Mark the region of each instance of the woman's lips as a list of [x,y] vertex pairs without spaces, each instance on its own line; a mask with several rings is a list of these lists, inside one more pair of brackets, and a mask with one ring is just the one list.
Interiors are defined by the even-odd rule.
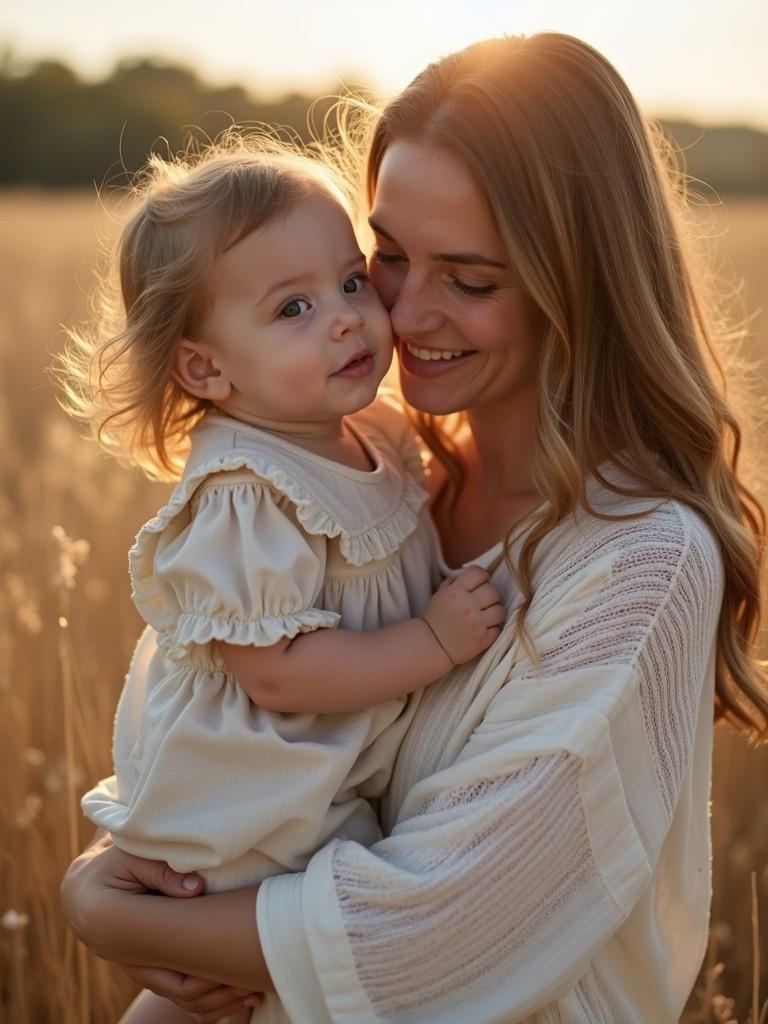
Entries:
[[401,365],[407,372],[415,376],[426,377],[441,376],[452,371],[456,367],[465,363],[475,355],[477,351],[469,351],[459,355],[452,355],[449,359],[439,358],[432,358],[428,359],[421,358],[410,351],[408,346],[401,338],[397,344],[398,353]]
[[365,353],[358,356],[351,360],[340,370],[333,374],[332,376],[350,379],[356,379],[368,376],[374,370],[374,355],[367,350]]

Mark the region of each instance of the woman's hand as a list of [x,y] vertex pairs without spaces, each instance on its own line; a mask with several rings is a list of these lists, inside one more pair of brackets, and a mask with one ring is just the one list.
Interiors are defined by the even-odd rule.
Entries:
[[166,969],[123,966],[123,970],[138,986],[172,1002],[182,1010],[191,1015],[198,1024],[211,1024],[239,1011],[253,1009],[261,1003],[263,996],[229,986],[214,984],[209,981]]
[[108,834],[102,834],[72,863],[62,882],[61,896],[64,912],[76,936],[97,955],[105,959],[120,960],[124,952],[107,903],[110,893],[116,890],[135,893],[155,892],[178,898],[187,898],[201,895],[204,890],[203,879],[197,875],[183,875],[174,871],[164,862],[149,860],[127,854],[115,846]]
[[[101,835],[73,862],[63,881],[61,891],[63,909],[77,937],[97,956],[126,965],[170,971],[192,979],[182,985],[182,999],[194,982],[207,977],[208,993],[221,986],[250,994],[275,991],[261,948],[254,914],[258,885],[204,896],[204,884],[199,875],[183,875],[170,869],[167,864],[126,854],[112,844],[110,836]],[[202,997],[197,990],[193,998]]]

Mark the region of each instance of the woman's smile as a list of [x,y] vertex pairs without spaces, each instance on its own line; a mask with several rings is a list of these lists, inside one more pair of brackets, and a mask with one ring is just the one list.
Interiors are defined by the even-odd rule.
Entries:
[[476,350],[447,350],[420,346],[398,339],[397,348],[402,373],[409,373],[417,376],[432,377],[453,372],[479,354]]
[[403,395],[411,405],[436,415],[494,405],[499,430],[503,430],[512,405],[522,394],[535,395],[541,318],[539,309],[519,283],[490,207],[465,164],[450,151],[399,139],[389,146],[379,168],[370,223],[377,241],[370,263],[370,275],[390,313],[399,358]]

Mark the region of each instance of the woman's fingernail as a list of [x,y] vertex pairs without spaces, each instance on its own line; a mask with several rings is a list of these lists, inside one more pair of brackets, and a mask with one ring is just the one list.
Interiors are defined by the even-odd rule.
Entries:
[[244,1000],[244,1007],[251,1009],[260,1006],[260,999],[252,997]]
[[199,881],[199,877],[192,875],[188,875],[183,878],[182,883],[182,888],[188,891],[193,890],[197,888]]

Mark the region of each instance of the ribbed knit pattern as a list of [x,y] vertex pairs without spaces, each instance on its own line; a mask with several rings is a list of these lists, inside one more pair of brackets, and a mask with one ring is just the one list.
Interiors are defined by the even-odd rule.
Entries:
[[[569,903],[599,881],[579,803],[579,767],[574,758],[560,754],[533,760],[521,771],[438,797],[424,811],[424,826],[434,833],[450,829],[451,843],[399,849],[377,884],[377,928],[371,929],[367,912],[360,907],[369,894],[370,877],[358,861],[359,850],[351,844],[340,845],[334,866],[341,884],[340,898],[362,983],[382,1019],[397,1018],[415,1009],[422,1000],[435,1007],[454,991],[476,983],[485,973],[508,963],[561,917]],[[486,898],[503,888],[514,864],[517,901],[513,916],[507,901]],[[419,993],[410,991],[404,981],[413,971],[414,950],[422,948]],[[542,843],[552,843],[554,855],[543,864],[537,863],[536,852]],[[457,905],[462,906],[461,932],[473,941],[457,941],[455,918]],[[468,875],[473,877],[471,901],[466,889]],[[410,886],[403,888],[403,877],[411,878]]]
[[[546,538],[536,559],[535,597],[527,619],[540,661],[530,662],[511,621],[494,651],[426,690],[401,750],[392,783],[391,834],[369,849],[343,840],[317,855],[304,883],[302,923],[312,955],[311,963],[292,961],[293,977],[309,970],[322,990],[331,1019],[345,1024],[386,1021],[450,1024],[637,1024],[676,1023],[704,953],[709,897],[708,808],[715,639],[723,576],[716,543],[698,515],[675,502],[665,502],[645,516],[613,523],[580,513]],[[621,516],[643,509],[639,502],[600,491],[601,511]],[[518,595],[502,567],[494,576],[513,608]],[[268,957],[291,959],[290,950],[270,948]],[[269,914],[269,890],[279,879],[266,882],[263,909]]]
[[687,683],[703,673],[711,635],[711,616],[701,616],[701,601],[719,590],[719,562],[713,555],[711,536],[694,516],[681,517],[679,506],[671,504],[657,509],[651,518],[592,527],[592,534],[565,563],[560,573],[555,573],[542,598],[558,590],[587,565],[610,558],[611,571],[582,616],[562,632],[556,644],[541,654],[540,675],[621,664],[637,665],[645,728],[656,752],[656,768],[668,818],[671,814],[682,774],[690,749],[698,694]]

